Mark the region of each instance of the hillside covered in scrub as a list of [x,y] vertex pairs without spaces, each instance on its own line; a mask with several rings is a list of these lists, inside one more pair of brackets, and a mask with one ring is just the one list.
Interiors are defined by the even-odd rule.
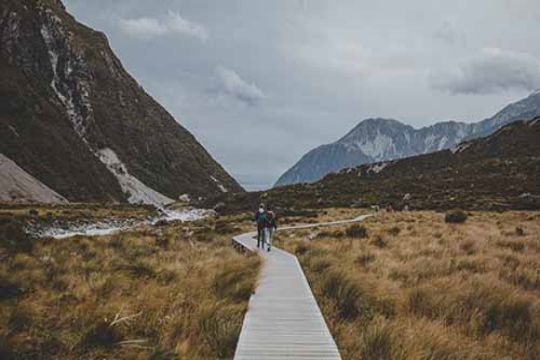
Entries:
[[[0,0],[0,71],[2,78],[0,85],[0,166],[2,170],[0,198],[13,201],[48,200],[52,202],[73,201],[109,201],[157,204],[170,203],[185,193],[195,197],[221,193],[223,191],[242,191],[240,185],[214,160],[189,131],[181,125],[136,82],[112,51],[105,35],[78,22],[68,13],[60,0]],[[7,171],[18,171],[12,176],[8,176]]]
[[384,206],[391,205],[396,208],[423,209],[446,209],[453,208],[476,209],[540,209],[540,117],[529,121],[520,121],[505,126],[489,136],[461,143],[456,148],[394,161],[382,162],[343,170],[338,173],[329,175],[319,182],[311,184],[299,184],[273,189],[265,192],[223,195],[212,200],[206,205],[218,204],[217,208],[223,212],[247,210],[259,201],[264,201],[277,207],[288,208],[298,208],[343,206],[366,207],[374,205]]

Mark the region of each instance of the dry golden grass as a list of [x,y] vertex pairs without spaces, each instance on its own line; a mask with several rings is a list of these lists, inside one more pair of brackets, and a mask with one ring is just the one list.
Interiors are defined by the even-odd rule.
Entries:
[[[540,359],[540,214],[532,212],[487,213],[483,212],[470,213],[464,224],[448,224],[444,222],[444,215],[431,212],[405,212],[401,213],[380,213],[364,222],[367,236],[350,225],[314,230],[306,230],[278,234],[276,243],[298,255],[344,359]],[[323,219],[353,217],[359,214],[350,210],[331,210]]]
[[244,256],[234,251],[230,245],[230,233],[241,229],[230,225],[231,219],[217,221],[212,219],[194,223],[142,228],[136,231],[101,237],[76,237],[67,239],[38,241],[30,252],[19,252],[3,258],[0,264],[0,358],[24,358],[101,359],[106,358],[155,359],[183,358],[187,359],[230,358],[234,351],[249,297],[254,289],[261,261],[257,256]]

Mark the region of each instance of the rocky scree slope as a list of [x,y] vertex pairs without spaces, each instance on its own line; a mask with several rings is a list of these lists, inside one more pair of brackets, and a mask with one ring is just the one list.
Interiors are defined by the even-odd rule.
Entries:
[[319,180],[328,174],[342,169],[381,161],[398,159],[455,147],[461,141],[468,140],[489,135],[505,124],[520,120],[525,120],[540,116],[540,92],[537,91],[521,101],[508,105],[494,116],[481,122],[470,124],[452,121],[436,123],[434,125],[417,129],[393,119],[368,119],[361,122],[346,135],[334,143],[323,145],[310,151],[305,155],[290,169],[281,176],[275,186],[281,186],[305,182],[313,182]]
[[110,48],[105,35],[81,24],[68,14],[59,0],[0,0],[0,110],[0,152],[42,183],[71,201],[127,201],[159,204],[169,202],[186,193],[193,197],[215,195],[225,191],[243,191],[239,184],[216,162],[188,131],[176,122],[170,114],[147,94],[127,72]]

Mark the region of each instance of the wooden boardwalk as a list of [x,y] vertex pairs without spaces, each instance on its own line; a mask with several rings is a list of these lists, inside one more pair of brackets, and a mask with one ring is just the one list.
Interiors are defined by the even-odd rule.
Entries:
[[[331,335],[296,256],[273,247],[271,252],[259,251],[265,260],[255,294],[251,297],[236,350],[234,359],[240,360],[289,359],[341,359],[340,355],[334,340]],[[249,251],[257,251],[255,233],[248,233],[234,237],[233,243]],[[324,226],[362,221],[365,217],[360,217],[352,220],[298,226],[294,227],[281,228],[280,231],[294,229]]]

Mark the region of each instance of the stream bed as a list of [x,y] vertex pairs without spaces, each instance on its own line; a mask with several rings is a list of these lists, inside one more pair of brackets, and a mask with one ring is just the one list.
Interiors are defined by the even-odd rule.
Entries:
[[130,230],[142,225],[154,225],[176,221],[187,222],[199,220],[216,214],[212,210],[189,208],[191,209],[174,210],[162,209],[159,216],[144,218],[115,218],[96,221],[88,220],[81,220],[71,223],[67,223],[53,222],[45,225],[41,224],[27,228],[27,232],[38,238],[44,238],[49,237],[57,239],[63,239],[78,235],[89,236],[100,236],[113,234],[123,231]]

